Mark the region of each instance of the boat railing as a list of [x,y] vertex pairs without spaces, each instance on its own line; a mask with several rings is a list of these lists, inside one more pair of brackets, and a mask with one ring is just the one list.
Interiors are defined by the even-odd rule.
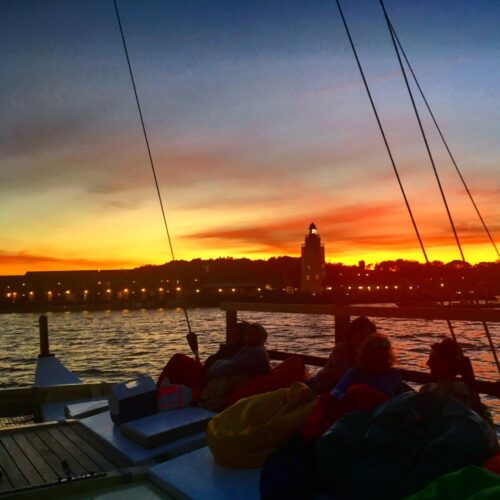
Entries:
[[[229,341],[238,319],[238,312],[282,313],[290,314],[325,315],[334,316],[334,332],[335,342],[341,341],[345,336],[349,327],[351,317],[366,316],[373,318],[388,318],[463,321],[496,323],[500,322],[500,309],[494,309],[441,307],[404,307],[360,305],[287,304],[267,303],[247,303],[229,302],[220,304],[220,309],[226,312],[226,337]],[[305,364],[312,366],[323,366],[328,359],[322,357],[271,350],[269,352],[271,359],[276,360],[283,360],[292,355],[300,356]],[[482,380],[476,380],[476,390],[481,393],[500,397],[500,381],[495,382]],[[431,381],[430,374],[423,372],[403,368],[401,372],[403,377],[406,381],[422,384]]]

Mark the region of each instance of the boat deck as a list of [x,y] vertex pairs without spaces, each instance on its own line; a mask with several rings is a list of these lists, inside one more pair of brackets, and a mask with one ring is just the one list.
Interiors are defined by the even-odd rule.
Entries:
[[120,469],[129,467],[130,463],[104,445],[79,423],[68,421],[69,422],[34,425],[0,430],[0,468],[2,475],[0,479],[0,495],[32,491],[75,482],[81,483],[89,479],[104,478],[115,473]]

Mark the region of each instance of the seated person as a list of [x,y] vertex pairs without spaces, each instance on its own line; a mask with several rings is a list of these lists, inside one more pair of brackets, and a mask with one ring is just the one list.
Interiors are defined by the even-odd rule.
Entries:
[[223,407],[225,399],[236,390],[241,387],[252,377],[256,375],[264,375],[270,373],[270,366],[269,357],[264,345],[267,338],[267,333],[263,326],[257,323],[247,324],[244,330],[244,344],[236,354],[229,360],[220,359],[211,365],[205,372],[209,380],[201,393],[198,405],[217,412]]
[[393,367],[394,361],[394,355],[391,344],[388,338],[381,334],[372,334],[367,337],[360,346],[357,355],[356,364],[348,370],[331,392],[332,396],[339,401],[343,400],[347,394],[350,387],[356,385],[366,386],[390,398],[407,391],[407,387],[403,382],[399,370]]
[[168,378],[171,383],[185,385],[193,389],[201,390],[206,384],[206,371],[216,362],[223,359],[230,359],[237,353],[238,353],[244,344],[244,333],[250,324],[246,322],[238,322],[231,336],[229,336],[230,342],[220,345],[218,352],[208,357],[204,365],[197,360],[184,354],[178,353],[171,357],[163,369],[157,381],[157,387],[161,385],[164,379]]
[[208,370],[208,377],[212,379],[234,375],[263,375],[269,373],[271,368],[268,354],[264,345],[267,339],[268,334],[264,327],[257,323],[250,323],[244,328],[243,341],[243,345],[234,356],[227,360],[220,360],[213,364]]
[[420,392],[432,392],[443,397],[454,399],[464,404],[476,412],[492,425],[493,423],[492,419],[486,406],[482,404],[479,396],[474,387],[475,378],[470,360],[465,356],[459,344],[450,338],[446,338],[440,342],[433,345],[427,363],[431,373],[434,382],[426,384],[421,387]]
[[249,326],[251,324],[245,321],[237,322],[234,329],[228,337],[228,341],[225,343],[221,343],[218,351],[207,358],[204,364],[205,369],[209,369],[215,362],[224,359],[230,359],[237,354],[244,344],[244,332]]
[[329,392],[339,381],[348,369],[352,367],[356,361],[356,355],[359,347],[363,341],[368,335],[376,333],[376,325],[366,317],[362,316],[352,321],[345,340],[338,343],[333,349],[325,366],[306,382],[316,393]]
[[409,390],[402,380],[399,370],[393,368],[394,356],[389,339],[382,334],[372,334],[365,338],[358,351],[356,364],[349,369],[330,393],[322,394],[318,397],[317,404],[301,432],[301,436],[308,442],[316,440],[338,419],[349,412],[370,410],[386,400]]

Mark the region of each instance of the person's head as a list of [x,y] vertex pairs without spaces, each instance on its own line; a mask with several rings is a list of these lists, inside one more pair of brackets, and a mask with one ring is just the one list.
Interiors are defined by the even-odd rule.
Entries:
[[258,323],[249,323],[245,329],[244,334],[244,344],[247,346],[252,347],[263,344],[266,342],[268,334],[264,327]]
[[377,329],[376,325],[370,320],[364,316],[360,316],[351,322],[348,332],[347,337],[353,344],[357,349],[368,336],[376,333]]
[[245,331],[251,323],[244,321],[238,321],[232,331],[230,336],[228,338],[229,344],[234,345],[244,345],[244,339]]
[[356,361],[357,366],[366,372],[377,374],[383,373],[390,369],[394,364],[395,358],[391,344],[388,338],[384,335],[375,333],[368,336],[364,339],[359,348]]
[[454,380],[458,374],[462,374],[465,363],[465,358],[462,350],[459,344],[450,338],[446,338],[440,342],[433,344],[431,350],[427,363],[427,365],[430,369],[433,379],[437,382],[446,382]]

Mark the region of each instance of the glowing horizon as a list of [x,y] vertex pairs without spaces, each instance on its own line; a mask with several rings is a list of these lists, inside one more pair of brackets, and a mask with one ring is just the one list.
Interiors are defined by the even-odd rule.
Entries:
[[[309,222],[316,222],[330,262],[372,263],[399,258],[424,261],[333,1],[291,2],[286,10],[267,2],[212,2],[198,6],[153,0],[139,3],[119,0],[123,20],[177,259],[231,257],[266,258],[283,255],[298,256]],[[111,3],[84,0],[69,3],[5,2],[0,5],[0,25],[5,47],[0,59],[6,77],[1,80],[0,167],[0,276],[38,270],[115,269],[165,263],[171,259]],[[495,21],[500,15],[500,5],[445,1],[421,6],[386,0],[388,11],[493,237],[500,233],[498,117],[500,113],[500,34]],[[377,2],[343,2],[346,13],[430,260],[452,261],[460,258]],[[498,259],[426,113],[421,113],[468,263]]]

